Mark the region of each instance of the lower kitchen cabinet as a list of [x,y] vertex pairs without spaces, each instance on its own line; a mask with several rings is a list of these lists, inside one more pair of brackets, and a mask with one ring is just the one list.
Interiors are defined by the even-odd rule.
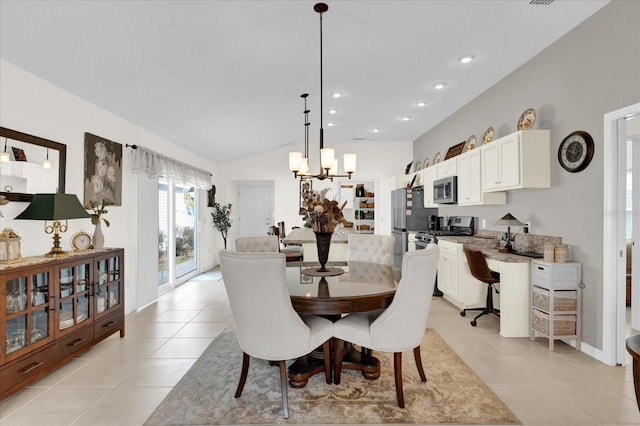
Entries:
[[26,258],[18,263],[0,266],[0,400],[47,374],[108,336],[118,331],[124,337],[124,249],[103,249],[72,253],[58,258],[38,257]]
[[484,306],[486,294],[486,284],[480,282],[473,277],[470,272],[462,244],[439,239],[438,244],[440,251],[440,255],[438,273],[438,288],[443,292],[446,299],[461,309]]

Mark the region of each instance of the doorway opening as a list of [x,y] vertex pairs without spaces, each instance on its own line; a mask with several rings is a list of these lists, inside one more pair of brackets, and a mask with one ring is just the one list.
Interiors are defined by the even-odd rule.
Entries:
[[[606,114],[604,118],[604,182],[603,287],[603,298],[602,361],[610,365],[624,365],[626,356],[625,341],[627,330],[626,288],[627,252],[627,227],[628,223],[627,202],[628,187],[627,182],[627,146],[629,138],[629,129],[640,121],[635,117],[640,117],[640,103]],[[640,242],[640,226],[637,226],[640,201],[640,173],[633,174],[633,170],[640,171],[640,149],[636,149],[632,140],[631,163],[632,196],[631,207],[631,288],[631,324],[640,329],[640,295],[638,290],[640,286],[640,261],[635,242]]]

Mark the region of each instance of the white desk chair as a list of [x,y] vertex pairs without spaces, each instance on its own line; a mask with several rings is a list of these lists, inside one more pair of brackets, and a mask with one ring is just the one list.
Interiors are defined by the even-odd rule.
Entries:
[[348,238],[348,250],[347,261],[358,261],[388,265],[393,265],[394,245],[394,237],[387,235],[365,234],[350,234]]
[[312,315],[300,315],[293,309],[286,282],[285,263],[285,255],[280,253],[241,253],[222,250],[220,254],[220,266],[232,313],[239,345],[243,352],[243,358],[241,374],[235,397],[240,397],[247,377],[250,357],[279,362],[280,378],[284,418],[288,418],[287,376],[285,360],[294,359],[308,354],[322,344],[324,354],[325,379],[327,383],[331,383],[330,346],[329,342],[332,336],[333,323],[327,319]]
[[424,336],[436,276],[439,253],[437,245],[430,243],[426,249],[404,253],[403,257],[402,276],[391,305],[385,311],[380,311],[350,314],[334,323],[335,351],[335,372],[334,383],[339,384],[340,380],[344,345],[343,340],[374,350],[394,353],[394,372],[398,405],[404,409],[404,399],[402,383],[402,352],[412,350],[421,380],[426,383],[426,378],[421,361],[420,344]]

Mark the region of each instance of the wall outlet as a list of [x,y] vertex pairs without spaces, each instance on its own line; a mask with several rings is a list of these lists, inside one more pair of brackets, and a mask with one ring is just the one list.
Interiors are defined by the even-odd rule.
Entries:
[[524,233],[531,233],[531,221],[525,221],[526,232]]
[[481,228],[484,229],[486,228],[486,219],[482,218],[484,219],[481,219]]

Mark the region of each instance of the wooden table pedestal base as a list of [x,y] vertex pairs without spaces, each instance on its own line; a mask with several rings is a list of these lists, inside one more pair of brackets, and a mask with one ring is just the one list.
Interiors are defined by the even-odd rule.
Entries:
[[[323,354],[321,350],[317,350],[308,355],[299,358],[289,367],[288,372],[289,383],[292,388],[301,388],[307,385],[308,379],[314,375],[325,371],[324,367]],[[380,374],[380,361],[369,352],[364,355],[350,344],[344,343],[348,345],[343,358],[342,369],[360,370],[365,379],[372,380],[379,378]],[[333,381],[333,371],[331,375]]]

